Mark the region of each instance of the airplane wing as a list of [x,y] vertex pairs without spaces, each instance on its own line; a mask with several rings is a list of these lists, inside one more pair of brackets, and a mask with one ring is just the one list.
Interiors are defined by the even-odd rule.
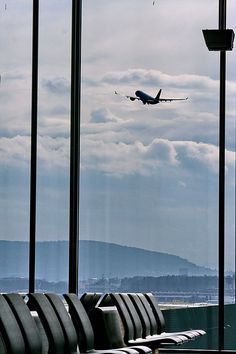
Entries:
[[116,91],[115,90],[115,94],[118,95],[119,95],[126,98],[130,99],[132,101],[136,100],[140,100],[140,98],[135,96],[123,95],[119,93]]
[[159,98],[159,102],[170,102],[175,101],[186,100],[189,98],[187,97],[185,98]]

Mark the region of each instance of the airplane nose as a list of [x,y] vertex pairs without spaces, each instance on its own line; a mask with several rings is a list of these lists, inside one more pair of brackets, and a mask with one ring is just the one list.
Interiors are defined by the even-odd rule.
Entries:
[[139,90],[135,92],[135,94],[138,98],[140,92]]

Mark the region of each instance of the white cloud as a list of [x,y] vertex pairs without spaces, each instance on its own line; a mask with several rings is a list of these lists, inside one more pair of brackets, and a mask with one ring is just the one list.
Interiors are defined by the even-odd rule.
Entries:
[[[84,2],[84,33],[83,60],[84,68],[95,75],[114,68],[119,69],[138,67],[149,68],[157,68],[162,71],[172,72],[172,74],[180,72],[185,73],[198,72],[205,73],[211,71],[217,62],[216,56],[209,54],[205,46],[202,34],[202,28],[217,26],[218,9],[214,1],[201,1],[181,0],[181,5],[177,5],[173,0],[160,1],[156,6],[152,6],[152,2],[143,0],[115,1],[106,1],[89,1]],[[202,16],[195,16],[200,12]]]
[[1,137],[0,140],[0,162],[2,166],[11,166],[25,168],[29,162],[30,156],[30,137],[26,136],[16,136],[12,138]]
[[[180,92],[188,92],[195,97],[202,98],[211,98],[219,99],[219,80],[213,79],[208,76],[192,74],[187,74],[171,75],[158,70],[148,69],[129,69],[125,71],[108,72],[102,77],[101,81],[110,85],[134,86],[139,87],[151,87],[152,90],[156,88],[162,88],[174,91],[180,90]],[[236,83],[228,81],[227,84],[227,94],[232,95],[236,93]],[[165,91],[164,89],[161,96],[165,97]]]
[[55,77],[53,78],[42,79],[42,84],[43,88],[44,88],[50,92],[61,95],[65,94],[69,94],[70,90],[70,85],[69,80],[63,77]]
[[[86,169],[99,171],[103,173],[119,177],[131,174],[151,175],[158,174],[158,169],[163,167],[180,170],[188,170],[188,173],[192,173],[199,176],[211,173],[218,174],[218,147],[210,144],[192,142],[190,141],[173,141],[162,139],[155,139],[145,146],[141,141],[135,141],[132,143],[122,143],[106,142],[93,139],[87,136],[82,139],[83,150],[82,157],[82,168]],[[231,151],[226,151],[227,170],[233,170],[234,164],[235,153]]]
[[[38,136],[38,162],[41,166],[43,168],[44,172],[47,171],[59,168],[67,168],[69,165],[69,139],[61,137],[54,138],[47,136]],[[30,154],[31,140],[29,136],[18,136],[11,137],[0,137],[0,164],[5,167],[28,168],[30,163]]]
[[121,120],[121,119],[115,116],[112,112],[105,108],[101,108],[96,110],[91,113],[91,117],[90,121],[93,123],[99,123],[120,122]]

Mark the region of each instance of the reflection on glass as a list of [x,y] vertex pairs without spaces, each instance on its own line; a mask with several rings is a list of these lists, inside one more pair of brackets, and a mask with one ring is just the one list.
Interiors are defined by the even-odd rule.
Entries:
[[28,266],[29,214],[29,175],[30,141],[31,101],[31,69],[32,3],[27,1],[6,1],[0,3],[0,118],[0,222],[1,226],[0,237],[0,292],[27,291],[28,287]]
[[36,291],[54,291],[60,293],[67,291],[68,275],[68,243],[69,187],[69,129],[70,119],[69,115],[70,95],[70,47],[71,25],[71,1],[40,1],[40,26],[39,59],[39,90],[38,123],[38,164],[37,187],[37,227],[36,238],[37,242],[36,251]]

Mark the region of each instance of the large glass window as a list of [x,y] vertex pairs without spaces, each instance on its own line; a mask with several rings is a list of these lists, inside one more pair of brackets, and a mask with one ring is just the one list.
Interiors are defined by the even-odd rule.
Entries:
[[[226,167],[225,174],[226,186],[225,213],[226,225],[225,234],[226,246],[225,287],[225,349],[235,349],[236,345],[234,340],[236,299],[235,296],[235,271],[236,267],[235,260],[236,260],[235,255],[236,246],[235,241],[236,236],[235,221],[236,210],[235,209],[235,198],[236,194],[235,189],[235,174],[236,170],[235,163],[236,137],[236,106],[235,102],[236,90],[236,76],[235,63],[236,59],[235,49],[231,52],[227,52],[227,73],[226,96]],[[235,29],[235,16],[236,4],[232,0],[227,3],[227,28],[231,28]]]
[[[116,1],[97,1],[90,0],[83,3],[81,142],[80,219],[80,246],[79,291],[153,291],[162,304],[218,304],[218,254],[219,106],[219,53],[209,53],[203,39],[202,28],[218,28],[218,1]],[[204,325],[210,335],[202,347],[217,348],[217,307],[213,316],[205,312]],[[161,98],[189,98],[186,100],[160,103],[155,105],[142,103],[141,96],[135,91],[142,91],[155,98],[161,88]],[[231,186],[228,194],[234,190],[232,178],[233,164],[234,148],[228,144],[226,168],[229,172]],[[234,270],[234,259],[227,257],[225,266],[231,277]],[[231,224],[234,207],[234,197],[227,200],[227,207],[232,213],[227,222]],[[230,249],[234,243],[231,225],[227,230],[231,229],[228,244]],[[231,91],[229,100],[234,97]]]
[[31,49],[32,27],[32,2],[23,0],[19,1],[6,1],[0,3],[0,70],[0,223],[1,227],[0,236],[0,286],[1,292],[8,291],[28,291],[28,256],[29,224],[29,174],[30,154],[31,94]]
[[39,55],[39,91],[38,114],[38,157],[37,194],[36,271],[36,291],[55,291],[59,293],[67,292],[68,287],[68,250],[69,228],[68,224],[69,214],[69,160],[70,114],[70,90],[71,26],[71,1],[47,1],[41,0],[40,5]]
[[[150,278],[150,289],[158,291],[159,299],[165,302],[217,302],[218,232],[218,116],[219,64],[218,55],[210,55],[205,45],[202,34],[202,28],[216,28],[218,24],[218,1],[178,1],[153,2],[145,1],[104,1],[97,2],[90,0],[83,3],[82,100],[81,149],[80,256],[80,280],[88,280],[101,290],[112,287],[114,277],[122,290],[145,290],[142,277]],[[181,294],[173,289],[151,285],[160,276],[177,278],[185,283],[192,277],[196,277],[196,289],[192,292],[185,288]],[[143,104],[134,92],[141,90],[155,98],[161,88],[161,98],[189,98],[183,101],[161,102],[156,105]],[[208,279],[213,280],[209,291]]]
[[[227,52],[227,72],[226,95],[226,172],[226,237],[226,272],[228,276],[233,279],[233,275],[235,272],[235,144],[236,132],[235,119],[236,109],[235,102],[236,88],[235,81],[236,77],[235,64],[235,49],[231,52]],[[235,19],[233,15],[236,5],[233,1],[229,1],[228,5],[227,22],[228,28],[235,28]],[[232,280],[231,285],[231,295],[228,294],[229,286],[226,286],[226,303],[231,302],[235,302],[234,285]]]

